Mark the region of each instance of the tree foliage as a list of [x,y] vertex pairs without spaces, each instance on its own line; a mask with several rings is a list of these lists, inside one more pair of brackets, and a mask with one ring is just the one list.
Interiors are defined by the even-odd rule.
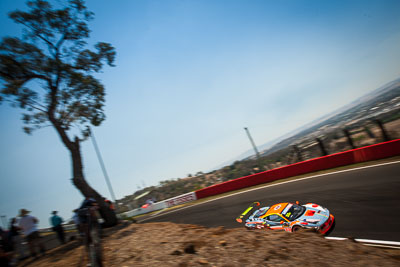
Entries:
[[103,110],[105,99],[105,88],[94,75],[100,71],[105,63],[112,67],[115,57],[115,50],[110,44],[102,42],[95,44],[93,49],[87,48],[87,41],[90,31],[87,23],[93,18],[93,13],[87,10],[83,0],[69,0],[55,8],[49,2],[42,0],[27,1],[28,11],[13,11],[8,16],[25,29],[22,37],[3,37],[0,43],[0,77],[1,81],[0,101],[8,101],[13,105],[24,110],[22,119],[25,124],[24,131],[30,133],[36,129],[49,125],[53,126],[71,155],[73,177],[72,181],[85,197],[94,197],[100,206],[100,212],[105,220],[106,225],[113,225],[118,222],[114,212],[109,209],[102,196],[93,189],[84,179],[82,159],[80,149],[80,141],[84,140],[90,135],[90,125],[99,126],[105,118]]
[[24,26],[24,33],[22,38],[14,37],[3,37],[0,46],[0,77],[4,83],[1,89],[2,100],[10,101],[13,105],[24,109],[23,120],[26,126],[24,130],[29,133],[50,123],[55,124],[66,132],[70,131],[72,126],[78,125],[83,138],[88,135],[88,125],[98,126],[105,118],[103,110],[105,95],[104,85],[92,75],[100,71],[105,63],[112,66],[115,58],[115,50],[110,44],[101,42],[97,43],[92,50],[86,48],[90,31],[87,24],[93,17],[93,13],[87,10],[82,0],[69,0],[66,6],[56,9],[48,1],[39,0],[26,2],[30,10],[26,12],[17,10],[10,13],[9,17],[17,23]]

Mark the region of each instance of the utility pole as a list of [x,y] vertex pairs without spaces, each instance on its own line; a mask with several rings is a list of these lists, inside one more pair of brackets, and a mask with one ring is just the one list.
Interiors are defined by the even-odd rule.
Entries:
[[93,144],[99,161],[102,169],[103,173],[104,176],[113,201],[115,204],[116,209],[117,213],[119,209],[118,207],[118,204],[115,197],[110,181],[108,175],[102,158],[98,147],[95,138],[94,134],[92,130],[90,130],[91,139]]
[[254,141],[253,140],[247,127],[244,127],[245,130],[252,145],[256,155],[257,159],[260,159],[260,156],[256,146],[255,145]]

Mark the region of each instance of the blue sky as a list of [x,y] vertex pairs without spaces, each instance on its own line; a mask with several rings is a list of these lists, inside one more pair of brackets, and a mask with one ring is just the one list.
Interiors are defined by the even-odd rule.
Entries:
[[[100,41],[109,42],[117,49],[116,68],[107,68],[98,76],[106,87],[106,121],[94,131],[117,198],[136,192],[138,185],[156,185],[160,181],[208,170],[252,148],[242,127],[248,127],[256,144],[261,145],[293,130],[323,115],[336,109],[400,76],[400,1],[274,1],[198,0],[120,1],[88,0],[87,6],[96,16],[90,24],[91,32],[90,44]],[[83,196],[72,186],[69,154],[52,128],[46,128],[35,132],[30,136],[23,133],[20,111],[3,104],[0,108],[0,215],[15,216],[20,208],[30,209],[41,221],[40,227],[47,227],[51,210],[59,210],[62,217],[69,218],[72,210],[81,202]],[[84,169],[88,182],[106,197],[110,196],[91,142],[85,142],[83,146]],[[0,0],[0,36],[19,35],[22,30],[7,17],[8,11],[26,8],[23,0]]]

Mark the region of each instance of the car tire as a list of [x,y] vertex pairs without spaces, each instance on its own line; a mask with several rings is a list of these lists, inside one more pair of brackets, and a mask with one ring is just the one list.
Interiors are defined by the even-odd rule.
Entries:
[[292,228],[292,232],[297,232],[302,228],[299,226],[293,226]]
[[336,220],[334,220],[331,226],[331,228],[323,235],[328,236],[334,229],[336,224]]

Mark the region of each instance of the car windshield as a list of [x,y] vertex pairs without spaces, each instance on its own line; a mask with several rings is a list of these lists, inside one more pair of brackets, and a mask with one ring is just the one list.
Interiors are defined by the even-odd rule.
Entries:
[[261,208],[257,210],[256,210],[252,216],[255,218],[257,218],[265,214],[269,208],[270,207],[263,207],[265,208]]
[[306,209],[305,207],[299,205],[293,204],[288,204],[288,206],[283,210],[282,215],[283,216],[290,221],[292,221],[298,218],[303,214]]

